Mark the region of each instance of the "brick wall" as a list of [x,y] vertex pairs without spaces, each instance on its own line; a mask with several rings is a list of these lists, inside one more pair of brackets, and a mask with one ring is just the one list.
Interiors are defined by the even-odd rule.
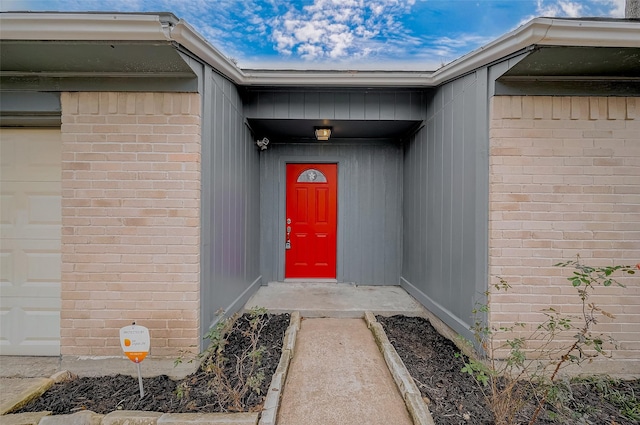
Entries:
[[[493,97],[491,109],[490,136],[490,282],[495,283],[500,275],[513,286],[507,293],[493,295],[490,319],[494,325],[511,324],[515,321],[535,323],[541,319],[540,309],[553,307],[563,312],[579,313],[576,292],[565,278],[571,272],[551,266],[558,262],[574,258],[578,253],[585,263],[592,265],[635,264],[640,262],[640,98],[554,97]],[[629,277],[623,280],[627,288],[597,288],[597,295],[592,299],[597,305],[614,314],[617,318],[602,320],[597,329],[603,332],[611,332],[620,345],[614,356],[626,367],[640,372],[640,277]]]
[[63,151],[62,175],[62,278],[61,345],[63,355],[94,356],[121,355],[118,332],[120,327],[136,322],[150,329],[152,356],[176,356],[179,350],[199,343],[200,191],[200,102],[198,94],[154,93],[63,93],[61,98]]

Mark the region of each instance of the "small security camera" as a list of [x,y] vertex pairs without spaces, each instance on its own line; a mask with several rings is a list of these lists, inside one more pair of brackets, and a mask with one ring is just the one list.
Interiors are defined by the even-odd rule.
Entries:
[[256,145],[262,150],[266,150],[269,143],[269,139],[265,137],[261,140],[258,140],[256,141]]

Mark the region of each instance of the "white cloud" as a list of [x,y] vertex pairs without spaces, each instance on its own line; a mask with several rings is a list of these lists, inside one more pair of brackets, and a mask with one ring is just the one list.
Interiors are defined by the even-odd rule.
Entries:
[[569,17],[577,17],[581,16],[582,8],[584,8],[580,4],[573,2],[568,1],[566,2],[560,2],[560,6],[563,12]]
[[550,17],[569,17],[573,18],[582,16],[583,5],[579,3],[566,0],[559,0],[551,2],[542,0],[537,0],[537,11],[541,16]]
[[602,5],[603,13],[607,16],[618,18],[623,18],[625,15],[625,0],[594,0],[595,3]]
[[486,44],[496,38],[492,36],[482,36],[471,34],[458,34],[455,38],[447,37],[441,37],[435,40],[434,44],[438,46],[446,46],[457,49],[463,48],[467,48],[470,46],[478,46]]
[[410,37],[409,33],[395,18],[409,13],[415,0],[316,0],[311,4],[298,9],[292,5],[285,14],[274,18],[268,25],[273,29],[272,38],[276,50],[286,55],[298,55],[309,60],[327,58],[336,60],[352,57],[365,57],[383,50],[383,45],[387,38]]
[[583,17],[612,17],[619,18],[624,17],[625,4],[625,0],[594,0],[588,1],[582,0],[578,1],[564,0],[537,0],[536,5],[536,11],[538,16],[555,17],[568,17],[572,18]]

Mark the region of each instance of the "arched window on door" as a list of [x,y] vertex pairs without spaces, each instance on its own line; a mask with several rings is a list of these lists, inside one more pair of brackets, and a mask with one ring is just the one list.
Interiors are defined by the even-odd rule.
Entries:
[[299,174],[296,182],[313,183],[326,183],[327,181],[326,176],[320,171],[316,169],[308,169]]

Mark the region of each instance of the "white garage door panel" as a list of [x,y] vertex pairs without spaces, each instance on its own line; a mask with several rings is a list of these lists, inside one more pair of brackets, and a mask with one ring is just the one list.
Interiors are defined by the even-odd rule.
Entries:
[[[62,211],[60,193],[60,182],[11,182],[2,181],[2,216],[1,237],[9,239],[54,240],[60,242]],[[38,186],[38,192],[34,191],[34,186]]]
[[49,129],[16,129],[2,128],[0,134],[2,141],[2,149],[0,163],[2,167],[2,181],[31,181],[35,182],[52,181],[60,181],[61,173],[61,139],[59,130]]
[[29,216],[29,224],[36,226],[46,226],[53,225],[54,229],[58,232],[54,235],[59,239],[60,235],[61,209],[61,199],[59,193],[54,193],[52,189],[46,192],[34,193],[27,193]]
[[60,244],[61,222],[61,139],[59,130],[47,129],[0,129],[0,163],[2,167],[0,174],[0,237],[0,355],[60,355],[60,308],[61,250]]
[[[2,181],[2,208],[3,220],[0,232],[2,238],[14,239],[15,238],[37,240],[56,240],[59,244],[61,233],[61,209],[60,182],[8,182]],[[38,186],[38,191],[33,190],[34,186]]]
[[[33,310],[27,310],[18,307],[8,310],[0,308],[0,349],[4,354],[5,350],[12,355],[24,355],[39,356],[58,355],[60,350],[59,345],[59,327],[60,315],[59,311]],[[38,300],[25,299],[25,303],[36,305]]]
[[59,300],[60,292],[61,258],[58,241],[46,240],[32,240],[8,239],[3,241],[1,257],[2,259],[2,271],[0,271],[0,278],[3,302],[8,297],[54,298]]
[[[2,192],[0,195],[0,225],[2,225],[2,232],[7,228],[12,226],[10,219],[14,214],[15,204],[15,196],[5,191],[5,185],[8,183],[2,182],[2,187],[1,185]],[[0,167],[4,167],[4,165],[0,165]]]

